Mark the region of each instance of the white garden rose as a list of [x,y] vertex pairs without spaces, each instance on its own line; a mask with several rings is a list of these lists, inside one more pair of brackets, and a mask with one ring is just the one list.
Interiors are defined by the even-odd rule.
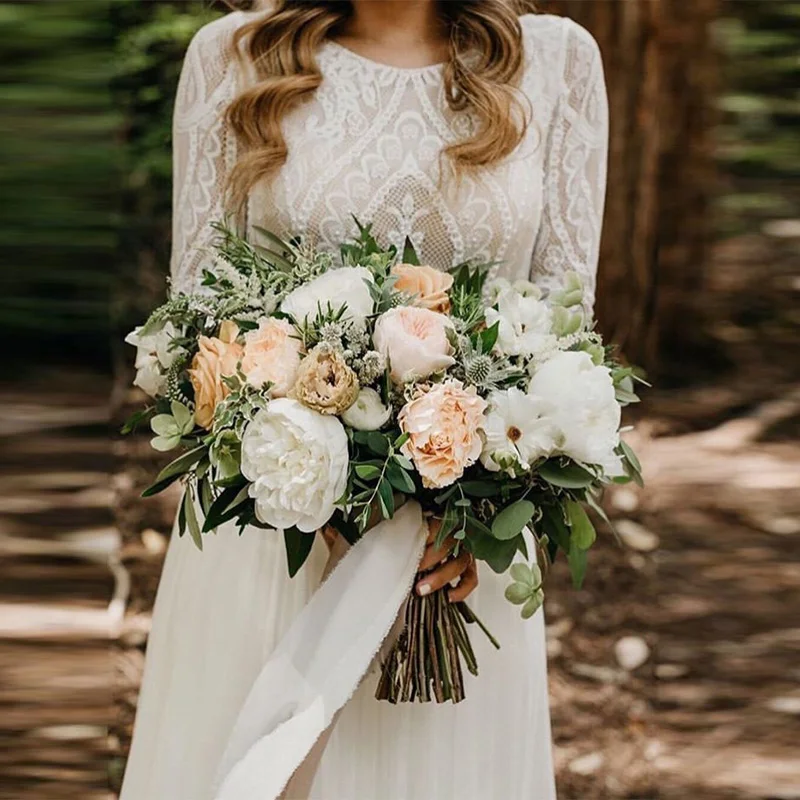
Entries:
[[170,368],[181,353],[182,349],[171,349],[170,345],[173,339],[178,337],[180,333],[171,322],[166,322],[158,331],[142,336],[142,326],[138,327],[125,338],[125,342],[136,347],[137,351],[135,363],[136,375],[133,383],[140,388],[147,394],[152,397],[162,394],[166,387],[166,371]]
[[334,512],[336,503],[346,488],[349,461],[347,435],[338,417],[321,414],[290,398],[280,398],[270,402],[267,408],[259,412],[248,425],[242,439],[241,472],[252,484],[248,492],[254,500],[256,517],[263,523],[277,529],[284,529],[296,526],[300,531],[311,533],[323,526]]
[[373,312],[374,304],[369,286],[373,282],[372,273],[364,267],[346,267],[329,271],[290,292],[281,304],[280,309],[283,313],[291,315],[298,323],[315,318],[320,308],[324,311],[330,306],[334,311],[346,305],[347,311],[343,318],[365,318]]
[[557,451],[583,463],[601,465],[609,469],[619,468],[619,459],[614,452],[619,443],[619,430],[621,419],[621,408],[615,397],[615,391],[610,371],[605,366],[596,366],[588,353],[567,351],[558,353],[541,365],[531,379],[528,391],[530,395],[547,403],[551,409],[549,416],[563,437]]
[[389,419],[391,415],[391,409],[384,405],[380,395],[376,390],[367,387],[361,389],[355,402],[341,414],[342,420],[353,429],[364,431],[372,431],[380,429]]
[[551,417],[553,412],[549,404],[540,398],[527,394],[516,387],[494,392],[489,396],[489,406],[483,426],[484,440],[481,462],[490,471],[501,471],[501,464],[508,465],[503,467],[513,476],[519,471],[527,471],[536,459],[548,456],[555,450],[562,438]]
[[549,306],[535,294],[524,294],[513,288],[503,288],[499,293],[496,300],[497,308],[491,307],[485,310],[486,325],[490,327],[499,321],[497,346],[504,355],[532,357],[555,344],[555,337],[552,333],[552,312]]

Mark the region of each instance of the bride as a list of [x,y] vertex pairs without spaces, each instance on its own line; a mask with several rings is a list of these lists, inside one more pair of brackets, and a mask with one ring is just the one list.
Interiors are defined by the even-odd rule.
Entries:
[[[175,290],[198,291],[215,221],[235,213],[243,229],[256,224],[286,236],[301,234],[332,251],[355,230],[352,215],[368,223],[383,244],[412,241],[423,262],[444,270],[467,259],[495,263],[494,272],[511,280],[530,279],[546,288],[571,269],[581,274],[592,303],[605,188],[608,108],[599,51],[589,33],[568,19],[522,12],[518,0],[276,0],[259,11],[233,13],[202,28],[189,46],[179,86],[174,125],[174,209],[172,283]],[[274,791],[220,791],[230,739],[258,677],[342,551],[341,540],[320,536],[304,569],[292,580],[286,574],[283,537],[253,528],[239,538],[232,523],[206,538],[202,554],[186,536],[171,541],[157,598],[136,725],[122,793],[123,800],[274,800]],[[390,704],[374,700],[376,675],[368,674],[291,779],[281,796],[345,800],[478,800],[497,797],[554,799],[543,614],[524,623],[503,596],[504,582],[487,570],[478,578],[468,557],[454,559],[428,546],[421,566],[439,566],[415,591],[423,593],[452,582],[451,597],[466,597],[503,645],[499,652],[474,635],[481,677],[467,676],[466,699],[458,705]],[[285,718],[292,718],[291,696],[286,694]],[[280,699],[283,686],[267,687]]]

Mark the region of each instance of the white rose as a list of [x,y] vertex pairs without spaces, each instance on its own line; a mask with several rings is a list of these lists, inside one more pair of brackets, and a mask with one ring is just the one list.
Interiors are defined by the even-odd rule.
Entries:
[[372,273],[364,267],[348,267],[329,271],[292,291],[281,303],[280,309],[283,313],[291,315],[299,324],[307,318],[314,319],[320,308],[324,311],[330,306],[334,311],[344,306],[348,308],[343,318],[363,318],[369,316],[373,311],[375,305],[368,285],[373,283]]
[[612,468],[614,463],[620,461],[613,451],[619,445],[619,430],[621,419],[621,408],[617,401],[610,371],[605,367],[595,365],[588,353],[567,351],[558,353],[541,365],[530,380],[528,393],[546,402],[551,407],[550,418],[564,437],[558,451],[580,462]]
[[141,335],[142,327],[138,327],[125,338],[125,342],[138,348],[135,362],[136,374],[134,385],[140,388],[152,397],[162,394],[166,387],[166,378],[165,373],[173,364],[183,348],[171,349],[170,344],[180,333],[171,322],[167,322],[157,331],[147,335]]
[[518,464],[522,471],[526,471],[536,459],[551,455],[562,437],[550,417],[552,409],[543,399],[527,394],[516,387],[507,390],[493,392],[489,397],[489,406],[484,423],[484,445],[480,460],[489,471],[500,471],[499,461],[509,462],[508,473],[515,475],[514,464]]
[[497,345],[501,352],[510,356],[533,356],[554,344],[556,339],[552,332],[552,311],[548,305],[533,294],[524,295],[512,288],[503,288],[496,298],[497,308],[488,308],[485,312],[486,325],[490,327],[499,322]]
[[353,429],[364,431],[371,431],[380,429],[389,420],[392,410],[384,405],[378,392],[371,388],[362,388],[355,402],[342,413],[342,420]]
[[241,472],[252,484],[248,492],[255,501],[256,516],[263,523],[277,529],[284,529],[295,526],[301,531],[311,533],[323,526],[334,512],[336,502],[346,489],[349,461],[347,435],[339,419],[334,416],[321,414],[290,398],[280,398],[270,402],[267,408],[259,412],[248,425],[242,439]]
[[448,368],[455,363],[451,355],[451,347],[446,334],[451,323],[446,315],[423,308],[410,306],[401,306],[383,313],[376,321],[373,336],[374,347],[388,359],[392,381],[400,384],[422,379]]

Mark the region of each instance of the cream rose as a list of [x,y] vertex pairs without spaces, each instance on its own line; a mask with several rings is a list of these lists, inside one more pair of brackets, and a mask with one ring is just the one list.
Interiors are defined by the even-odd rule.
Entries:
[[451,348],[447,336],[449,321],[446,316],[424,308],[406,306],[395,308],[382,314],[376,321],[373,337],[374,346],[388,359],[392,380],[400,384],[424,378],[446,369],[455,363],[450,354]]
[[391,409],[383,404],[380,394],[372,388],[362,388],[355,402],[342,413],[342,419],[347,425],[356,430],[367,431],[377,430],[387,423],[391,415]]
[[453,284],[453,275],[428,266],[401,263],[392,267],[391,274],[397,278],[393,288],[416,299],[416,305],[441,313],[448,313],[450,309],[450,299],[448,293]]
[[346,306],[345,318],[365,318],[373,312],[374,304],[369,285],[374,284],[372,274],[366,267],[345,267],[331,270],[290,292],[283,301],[280,308],[283,313],[290,315],[299,323],[307,319],[313,321],[321,308],[324,312],[330,306],[334,311]]
[[330,347],[323,344],[316,346],[300,364],[293,394],[304,405],[320,413],[335,415],[340,414],[355,402],[359,391],[359,384],[355,372],[348,366],[340,352]]
[[403,454],[412,460],[421,477],[424,486],[430,488],[442,488],[450,485],[463,476],[465,469],[476,461],[481,454],[482,443],[480,432],[487,403],[478,396],[474,387],[465,388],[460,381],[450,380],[444,383],[435,385],[425,393],[412,400],[403,407],[398,418],[401,431],[410,435],[402,448]]
[[241,470],[245,478],[252,482],[248,492],[255,501],[255,514],[260,521],[277,529],[284,529],[294,526],[304,532],[311,533],[324,525],[334,512],[336,502],[346,489],[349,463],[347,434],[338,418],[320,414],[289,398],[280,398],[270,402],[267,408],[257,413],[245,430],[242,440]]
[[271,397],[285,397],[294,385],[301,359],[302,345],[293,326],[287,321],[274,318],[267,318],[260,321],[258,329],[249,332],[245,335],[244,354],[242,362],[242,369],[251,385],[260,388],[270,383],[269,393]]
[[199,340],[199,349],[192,362],[192,366],[188,373],[195,392],[195,419],[200,426],[206,429],[211,428],[216,407],[231,391],[221,379],[236,374],[237,366],[243,355],[243,347],[235,342],[225,342],[217,338],[201,336]]

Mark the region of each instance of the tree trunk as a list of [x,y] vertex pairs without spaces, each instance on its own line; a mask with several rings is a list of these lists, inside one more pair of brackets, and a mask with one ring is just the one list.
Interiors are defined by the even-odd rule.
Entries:
[[654,372],[658,369],[670,372],[670,363],[703,345],[702,305],[698,297],[703,285],[703,269],[713,229],[709,205],[714,188],[712,141],[717,58],[710,40],[710,24],[717,16],[720,0],[698,0],[690,5],[679,0],[552,0],[539,4],[540,10],[567,15],[593,32],[603,52],[611,112],[611,132],[608,191],[598,290],[597,315],[604,335],[620,345],[628,358]]

